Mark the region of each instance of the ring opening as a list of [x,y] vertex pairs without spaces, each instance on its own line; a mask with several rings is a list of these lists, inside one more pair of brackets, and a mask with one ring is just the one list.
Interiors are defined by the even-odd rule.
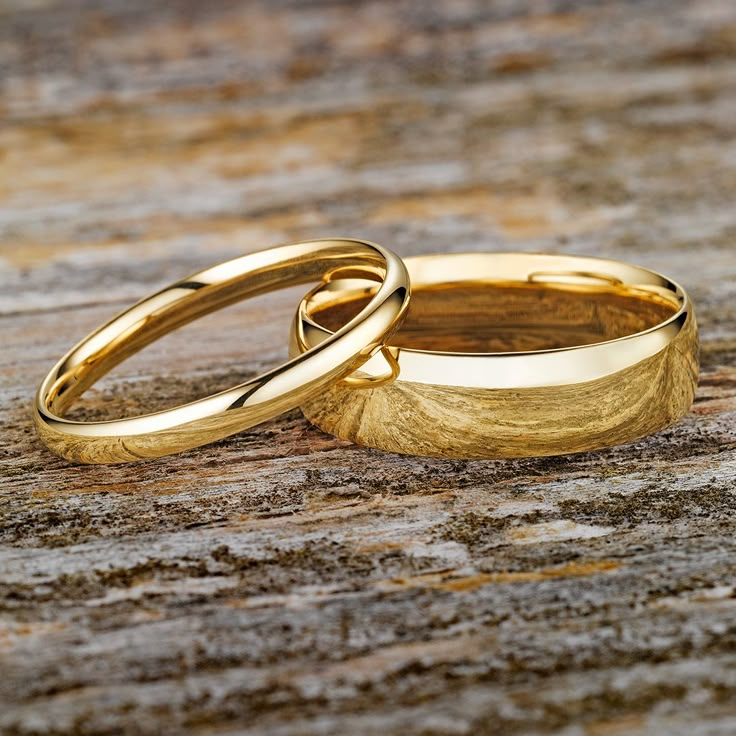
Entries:
[[[595,344],[628,336],[654,327],[672,317],[680,308],[675,296],[593,279],[577,282],[573,279],[545,280],[539,278],[524,282],[457,282],[434,285],[414,285],[408,314],[401,328],[389,343],[393,346],[417,350],[478,353],[494,353],[545,350]],[[371,297],[367,289],[350,288],[334,294],[334,298],[310,305],[310,318],[331,331],[337,330],[362,309]]]

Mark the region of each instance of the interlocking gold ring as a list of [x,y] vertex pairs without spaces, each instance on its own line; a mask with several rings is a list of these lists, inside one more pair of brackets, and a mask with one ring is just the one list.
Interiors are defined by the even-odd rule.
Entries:
[[[87,463],[115,463],[155,457],[185,450],[226,437],[299,405],[360,366],[387,340],[403,319],[409,300],[409,280],[402,261],[387,249],[366,241],[338,238],[295,243],[248,254],[194,274],[137,303],[82,340],[61,359],[42,382],[34,403],[34,419],[42,440],[51,450],[69,460]],[[171,409],[141,416],[101,422],[78,422],[63,418],[62,413],[85,390],[117,364],[161,336],[197,318],[229,304],[279,288],[321,279],[329,269],[353,267],[358,274],[368,274],[382,281],[360,313],[313,350],[294,357],[285,364],[229,390]]]
[[[610,260],[578,256],[514,253],[478,253],[421,256],[406,259],[413,291],[409,315],[394,340],[346,382],[332,385],[301,405],[306,418],[325,431],[363,445],[401,453],[456,458],[520,457],[563,454],[612,446],[640,438],[673,423],[687,412],[693,400],[698,371],[698,343],[696,322],[691,301],[681,286],[650,270]],[[315,348],[376,290],[373,284],[336,273],[330,282],[312,291],[299,306],[292,333],[292,354]]]

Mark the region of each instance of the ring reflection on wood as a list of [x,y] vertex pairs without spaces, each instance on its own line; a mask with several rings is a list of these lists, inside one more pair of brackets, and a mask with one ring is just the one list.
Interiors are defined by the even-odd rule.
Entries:
[[[333,385],[301,407],[308,419],[323,430],[354,442],[390,451],[431,456],[466,458],[543,456],[597,449],[634,440],[670,425],[686,413],[692,402],[698,374],[697,326],[691,302],[682,288],[652,271],[609,260],[535,254],[456,254],[407,258],[414,293],[406,322],[387,349],[399,372],[393,381],[383,358],[377,357],[351,378],[351,385]],[[292,352],[297,353],[324,340],[372,294],[376,286],[336,273],[332,280],[312,292],[301,303],[292,334]],[[380,386],[375,378],[386,375]]]

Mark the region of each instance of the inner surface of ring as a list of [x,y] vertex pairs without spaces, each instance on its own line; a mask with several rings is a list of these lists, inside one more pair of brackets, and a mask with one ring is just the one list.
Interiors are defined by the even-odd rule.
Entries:
[[[249,254],[214,266],[176,283],[132,306],[89,335],[66,355],[43,382],[39,394],[44,409],[62,417],[73,403],[88,388],[113,368],[152,342],[202,316],[234,303],[278,289],[318,280],[331,268],[352,268],[368,277],[379,279],[388,278],[386,258],[377,247],[362,241],[335,238],[322,241],[305,241]],[[283,371],[289,364],[285,364],[272,371]],[[175,409],[180,412],[196,402]],[[238,391],[246,385],[242,385],[229,390]],[[354,316],[370,301],[366,300]],[[124,417],[132,421],[136,417]]]
[[[454,282],[431,286],[415,285],[407,317],[399,331],[388,344],[408,349],[476,353],[489,353],[545,350],[593,344],[628,336],[651,328],[665,321],[678,311],[678,304],[659,295],[621,285],[581,287],[561,284],[518,282],[490,283]],[[337,299],[316,305],[308,312],[314,321],[332,331],[339,329],[371,299],[363,293],[346,291]]]

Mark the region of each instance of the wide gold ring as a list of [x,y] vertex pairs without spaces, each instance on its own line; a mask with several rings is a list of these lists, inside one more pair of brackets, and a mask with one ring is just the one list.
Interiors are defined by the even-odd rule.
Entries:
[[[112,463],[132,461],[182,451],[226,437],[279,414],[311,398],[364,363],[388,339],[400,323],[408,306],[409,284],[407,272],[401,260],[387,249],[366,241],[338,238],[295,243],[248,254],[189,276],[134,305],[78,343],[55,366],[41,384],[34,403],[34,419],[41,438],[51,450],[69,460],[86,463]],[[369,300],[355,317],[313,349],[266,373],[226,391],[166,411],[109,421],[79,422],[63,418],[64,411],[84,391],[117,364],[161,336],[197,318],[229,304],[279,288],[321,279],[328,270],[349,267],[380,282]]]
[[[322,430],[363,445],[401,453],[456,458],[520,457],[565,454],[626,443],[670,425],[686,413],[692,402],[698,374],[698,343],[696,322],[691,301],[679,285],[653,271],[611,260],[575,256],[516,253],[477,253],[423,256],[405,259],[412,282],[412,303],[404,326],[382,350],[347,381],[332,385],[301,405],[305,416]],[[300,304],[293,326],[291,349],[294,355],[319,345],[373,293],[376,285],[336,272],[330,281],[311,292]]]

